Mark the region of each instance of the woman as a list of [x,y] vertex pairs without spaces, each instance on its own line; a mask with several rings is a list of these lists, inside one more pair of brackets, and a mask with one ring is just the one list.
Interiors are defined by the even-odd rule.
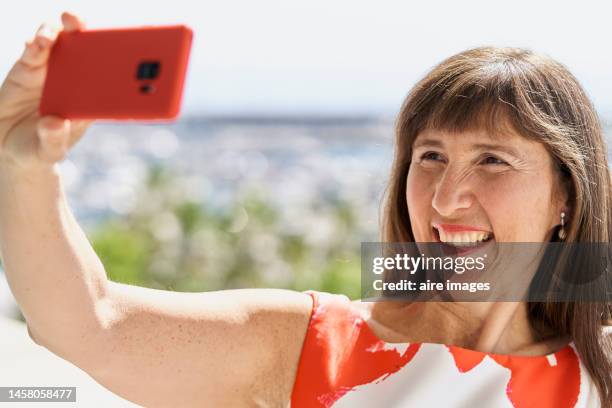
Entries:
[[[310,291],[306,293],[272,289],[232,290],[202,293],[178,293],[136,287],[108,281],[103,267],[68,208],[56,165],[85,132],[89,122],[37,116],[47,59],[56,33],[43,29],[36,34],[0,88],[0,195],[0,241],[7,278],[35,342],[81,368],[111,391],[142,406],[432,406],[444,403],[448,406],[612,406],[610,339],[602,331],[610,316],[610,303],[552,303],[350,302],[346,297]],[[574,78],[558,63],[518,50],[479,49],[462,53],[442,63],[414,88],[403,106],[398,122],[396,153],[383,227],[384,241],[423,242],[460,241],[456,229],[479,228],[499,242],[542,242],[558,240],[610,243],[612,212],[611,185],[602,133],[594,110]],[[73,14],[62,14],[63,30],[79,30],[84,26]]]

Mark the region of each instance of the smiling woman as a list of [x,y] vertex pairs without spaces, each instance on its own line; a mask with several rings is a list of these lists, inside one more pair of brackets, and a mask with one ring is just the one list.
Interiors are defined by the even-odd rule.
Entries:
[[[416,85],[405,101],[397,122],[396,154],[389,185],[383,228],[384,240],[390,242],[437,242],[431,227],[443,223],[490,231],[496,242],[551,242],[609,243],[612,236],[612,192],[606,146],[599,121],[592,105],[577,81],[562,65],[551,59],[521,49],[503,48],[478,48],[456,55],[441,63]],[[517,350],[516,345],[543,344],[546,353],[556,350],[556,339],[571,340],[583,365],[597,388],[602,406],[612,407],[612,338],[604,332],[604,325],[610,324],[611,304],[607,297],[607,302],[520,303],[512,313],[512,329],[497,331],[503,335],[489,343],[484,335],[476,342],[441,325],[446,319],[436,318],[439,324],[406,326],[407,332],[422,329],[420,337],[442,343],[475,344],[477,349],[490,350],[491,343],[508,351]],[[479,313],[478,308],[430,303],[424,307],[433,310],[452,310],[461,320],[470,321],[466,312]],[[390,318],[397,315],[397,306],[390,307],[382,303],[373,307],[373,314]],[[456,228],[446,232],[444,241],[461,242]],[[482,319],[475,319],[474,326],[466,334],[482,328]],[[565,271],[566,276],[576,276],[581,270]],[[572,383],[568,375],[566,386]],[[562,380],[557,387],[565,387]]]
[[[88,122],[39,115],[38,110],[49,56],[57,31],[42,28],[27,45],[0,88],[0,249],[9,285],[27,322],[33,341],[77,366],[111,391],[142,406],[287,406],[298,407],[445,406],[586,407],[597,406],[612,407],[611,345],[602,328],[610,317],[610,298],[603,302],[528,303],[524,302],[351,302],[346,296],[275,289],[248,289],[195,293],[182,293],[138,287],[108,280],[106,270],[70,211],[57,165],[88,128]],[[444,245],[465,246],[478,242],[559,241],[609,244],[612,232],[612,189],[602,132],[592,106],[574,78],[558,63],[523,50],[486,48],[464,52],[441,63],[410,92],[398,119],[395,159],[391,175],[382,234],[385,242],[444,241]],[[84,29],[81,20],[66,12],[61,18],[66,31]],[[560,264],[569,277],[585,273]]]

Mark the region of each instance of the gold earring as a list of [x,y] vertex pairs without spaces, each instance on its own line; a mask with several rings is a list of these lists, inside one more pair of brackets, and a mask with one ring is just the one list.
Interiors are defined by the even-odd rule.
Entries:
[[559,238],[562,240],[566,238],[567,234],[564,227],[565,221],[565,212],[561,212],[561,227],[558,233]]

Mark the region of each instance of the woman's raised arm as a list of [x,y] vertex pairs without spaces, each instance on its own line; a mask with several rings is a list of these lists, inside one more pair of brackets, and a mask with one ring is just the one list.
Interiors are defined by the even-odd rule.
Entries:
[[[311,311],[311,301],[308,295],[292,291],[268,289],[236,290],[202,293],[178,293],[136,287],[107,281],[105,270],[68,206],[56,165],[80,138],[90,122],[70,121],[55,117],[40,118],[37,112],[45,76],[47,59],[56,34],[53,30],[43,29],[27,44],[23,55],[11,70],[0,88],[0,250],[9,285],[27,322],[31,337],[39,344],[81,368],[113,392],[144,406],[187,406],[288,405],[304,336]],[[74,16],[65,12],[61,17],[65,30],[81,29],[82,23]]]

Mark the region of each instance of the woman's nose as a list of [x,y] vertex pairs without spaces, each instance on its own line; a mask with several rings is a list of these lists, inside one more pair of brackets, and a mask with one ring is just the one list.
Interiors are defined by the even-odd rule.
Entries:
[[432,207],[442,216],[451,218],[462,210],[470,208],[473,202],[473,192],[470,186],[470,176],[471,172],[469,170],[453,169],[448,166],[435,186],[434,195],[432,199]]

